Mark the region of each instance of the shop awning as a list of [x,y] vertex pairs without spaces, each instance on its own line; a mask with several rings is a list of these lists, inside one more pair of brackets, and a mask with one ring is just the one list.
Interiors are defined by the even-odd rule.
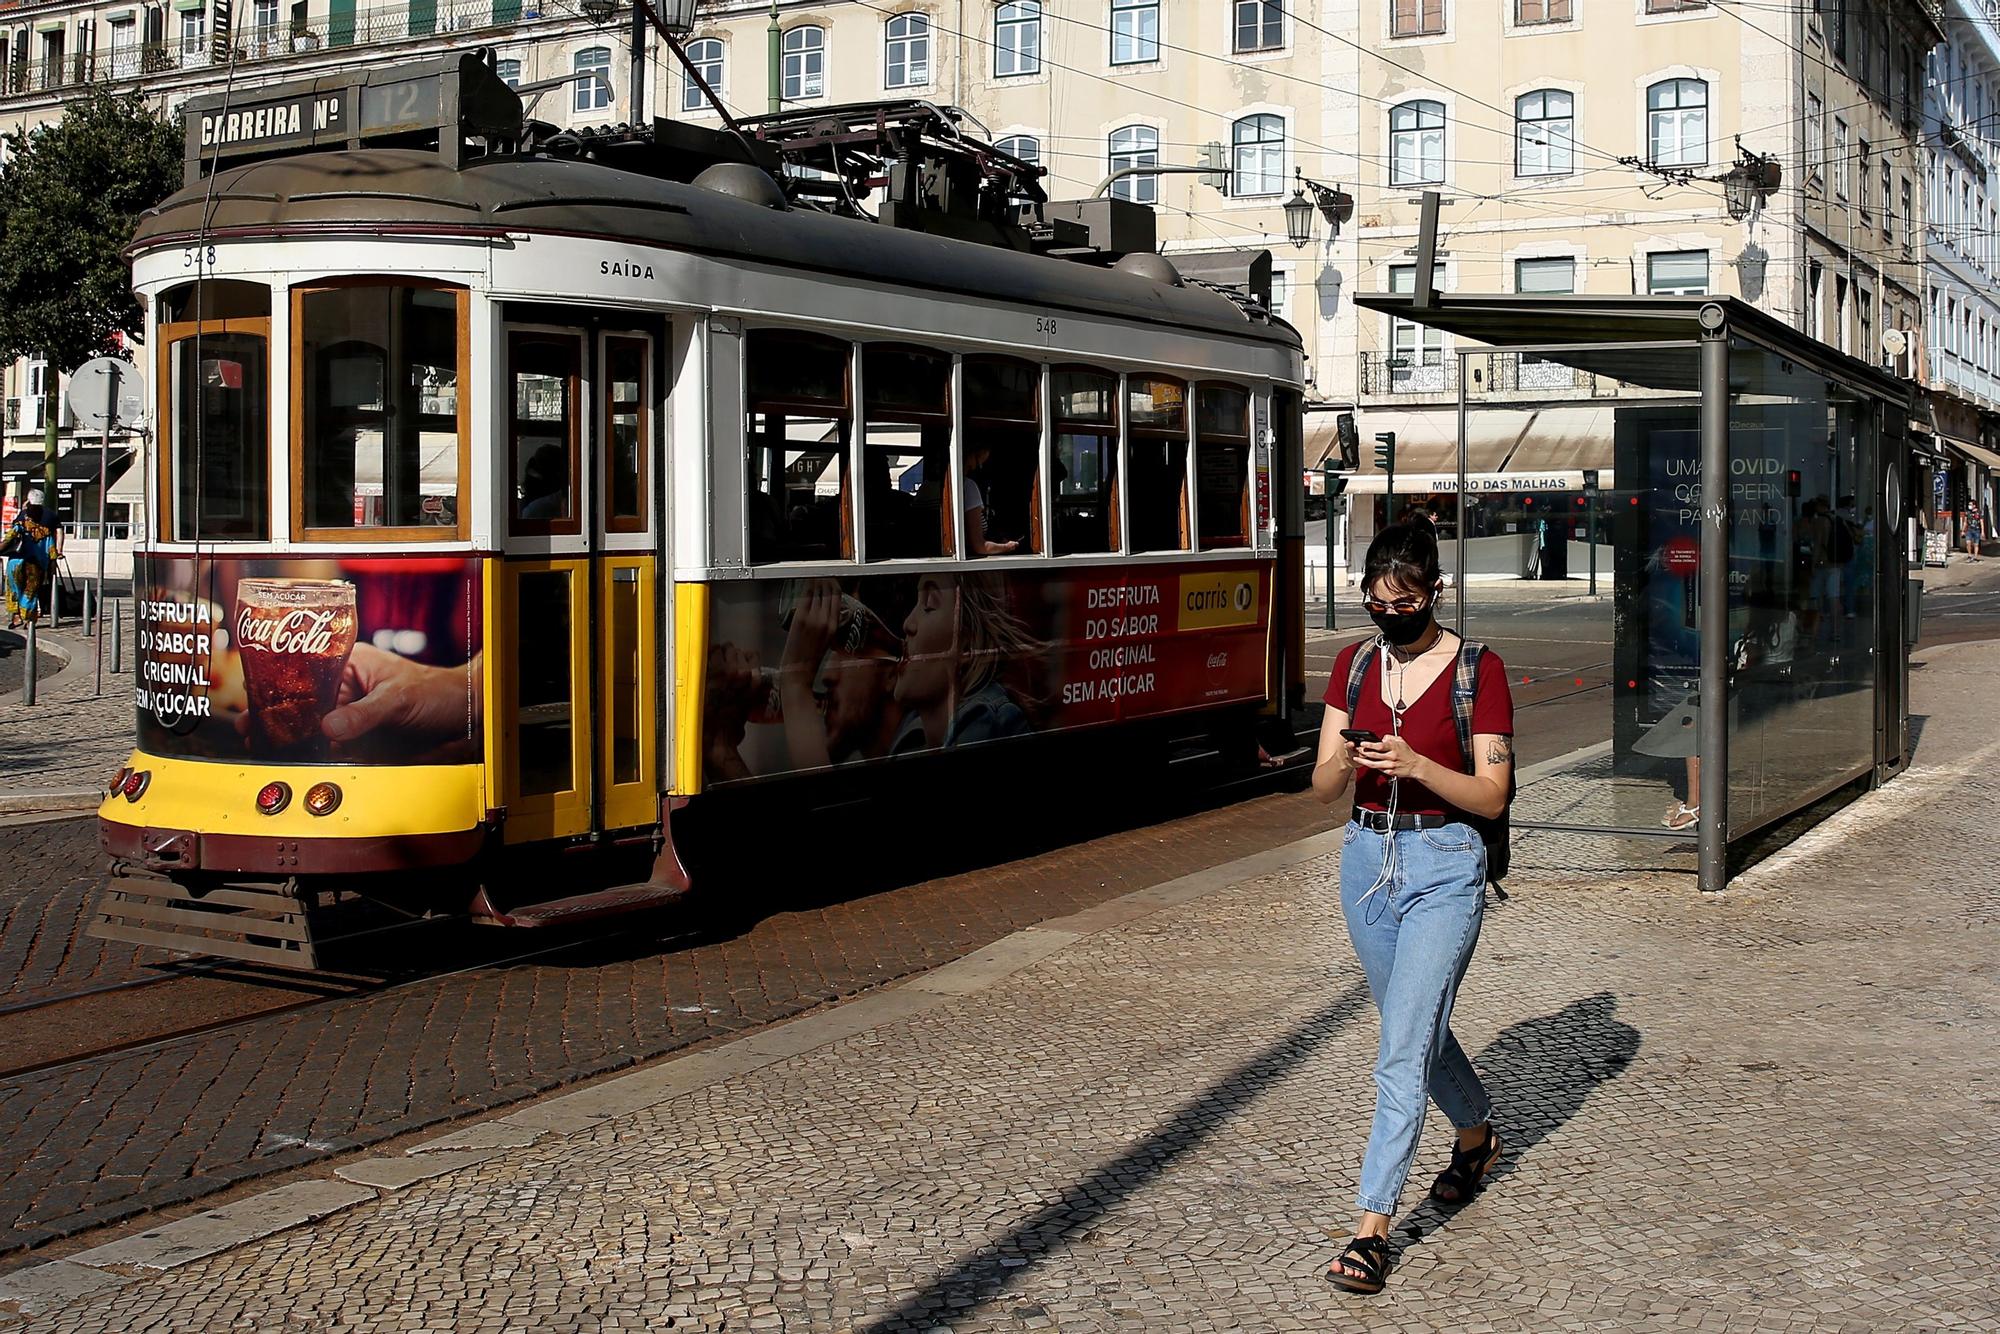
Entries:
[[114,478],[106,493],[106,502],[114,504],[143,504],[146,494],[146,470],[142,460],[135,455],[130,464],[121,473],[115,463],[113,467]]
[[2000,472],[2000,453],[1951,436],[1938,437],[1948,449],[1960,454],[1972,462],[1991,471]]
[[[1607,471],[1613,463],[1615,404],[1538,407],[1503,405],[1469,407],[1466,418],[1467,473],[1544,472],[1593,468]],[[1357,414],[1361,466],[1355,480],[1378,473],[1373,462],[1376,432],[1395,432],[1398,476],[1422,474],[1456,474],[1458,418],[1454,407],[1395,411],[1367,411]],[[1305,455],[1308,468],[1317,468],[1335,447],[1335,414],[1324,414],[1311,420]]]
[[[458,439],[455,433],[427,433],[420,438],[419,489],[421,494],[457,495],[458,491]],[[383,450],[379,433],[364,433],[356,442],[354,494],[373,496],[383,494]]]
[[[97,480],[100,457],[99,449],[80,446],[59,455],[57,462],[57,480],[60,487],[92,484]],[[17,450],[8,452],[0,460],[0,479],[12,480],[18,478],[38,479],[44,475],[45,455],[41,450]],[[114,448],[108,453],[113,472],[131,455],[129,450]]]

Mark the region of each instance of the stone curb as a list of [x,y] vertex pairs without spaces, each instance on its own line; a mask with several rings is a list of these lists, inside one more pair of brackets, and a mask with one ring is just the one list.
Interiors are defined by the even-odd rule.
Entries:
[[0,816],[49,813],[82,813],[96,810],[105,797],[103,788],[31,791],[23,793],[0,794]]
[[437,1180],[548,1138],[580,1134],[678,1097],[936,1008],[989,987],[1091,935],[1339,850],[1342,830],[1336,828],[1107,901],[1081,912],[1024,928],[970,955],[854,999],[711,1048],[676,1056],[412,1146],[401,1156],[363,1159],[334,1169],[333,1179],[312,1179],[281,1186],[51,1262],[0,1276],[0,1311],[34,1316],[133,1279],[199,1261],[384,1197],[421,1182]]

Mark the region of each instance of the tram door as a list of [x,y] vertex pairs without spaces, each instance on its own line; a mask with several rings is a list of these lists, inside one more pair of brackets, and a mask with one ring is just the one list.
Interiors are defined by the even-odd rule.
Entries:
[[503,508],[507,537],[500,601],[508,657],[501,681],[507,842],[524,842],[648,826],[658,820],[656,719],[657,645],[652,440],[656,427],[654,337],[644,332],[618,332],[515,323],[503,331],[506,372],[498,408],[506,425]]

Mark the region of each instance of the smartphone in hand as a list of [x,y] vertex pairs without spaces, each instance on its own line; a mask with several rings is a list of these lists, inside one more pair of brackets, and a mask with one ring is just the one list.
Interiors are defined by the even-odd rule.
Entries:
[[1356,745],[1379,743],[1381,739],[1380,735],[1372,730],[1351,728],[1346,728],[1340,730],[1340,735],[1349,742]]

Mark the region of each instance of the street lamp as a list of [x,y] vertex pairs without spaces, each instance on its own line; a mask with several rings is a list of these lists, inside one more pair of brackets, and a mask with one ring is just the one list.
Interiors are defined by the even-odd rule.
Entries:
[[[1354,197],[1337,188],[1324,185],[1304,177],[1301,170],[1294,169],[1298,187],[1283,207],[1286,218],[1287,234],[1294,247],[1303,247],[1313,240],[1313,214],[1316,210],[1328,223],[1331,237],[1338,238],[1342,224],[1351,219],[1354,209]],[[1311,191],[1312,199],[1307,198],[1307,191]]]

